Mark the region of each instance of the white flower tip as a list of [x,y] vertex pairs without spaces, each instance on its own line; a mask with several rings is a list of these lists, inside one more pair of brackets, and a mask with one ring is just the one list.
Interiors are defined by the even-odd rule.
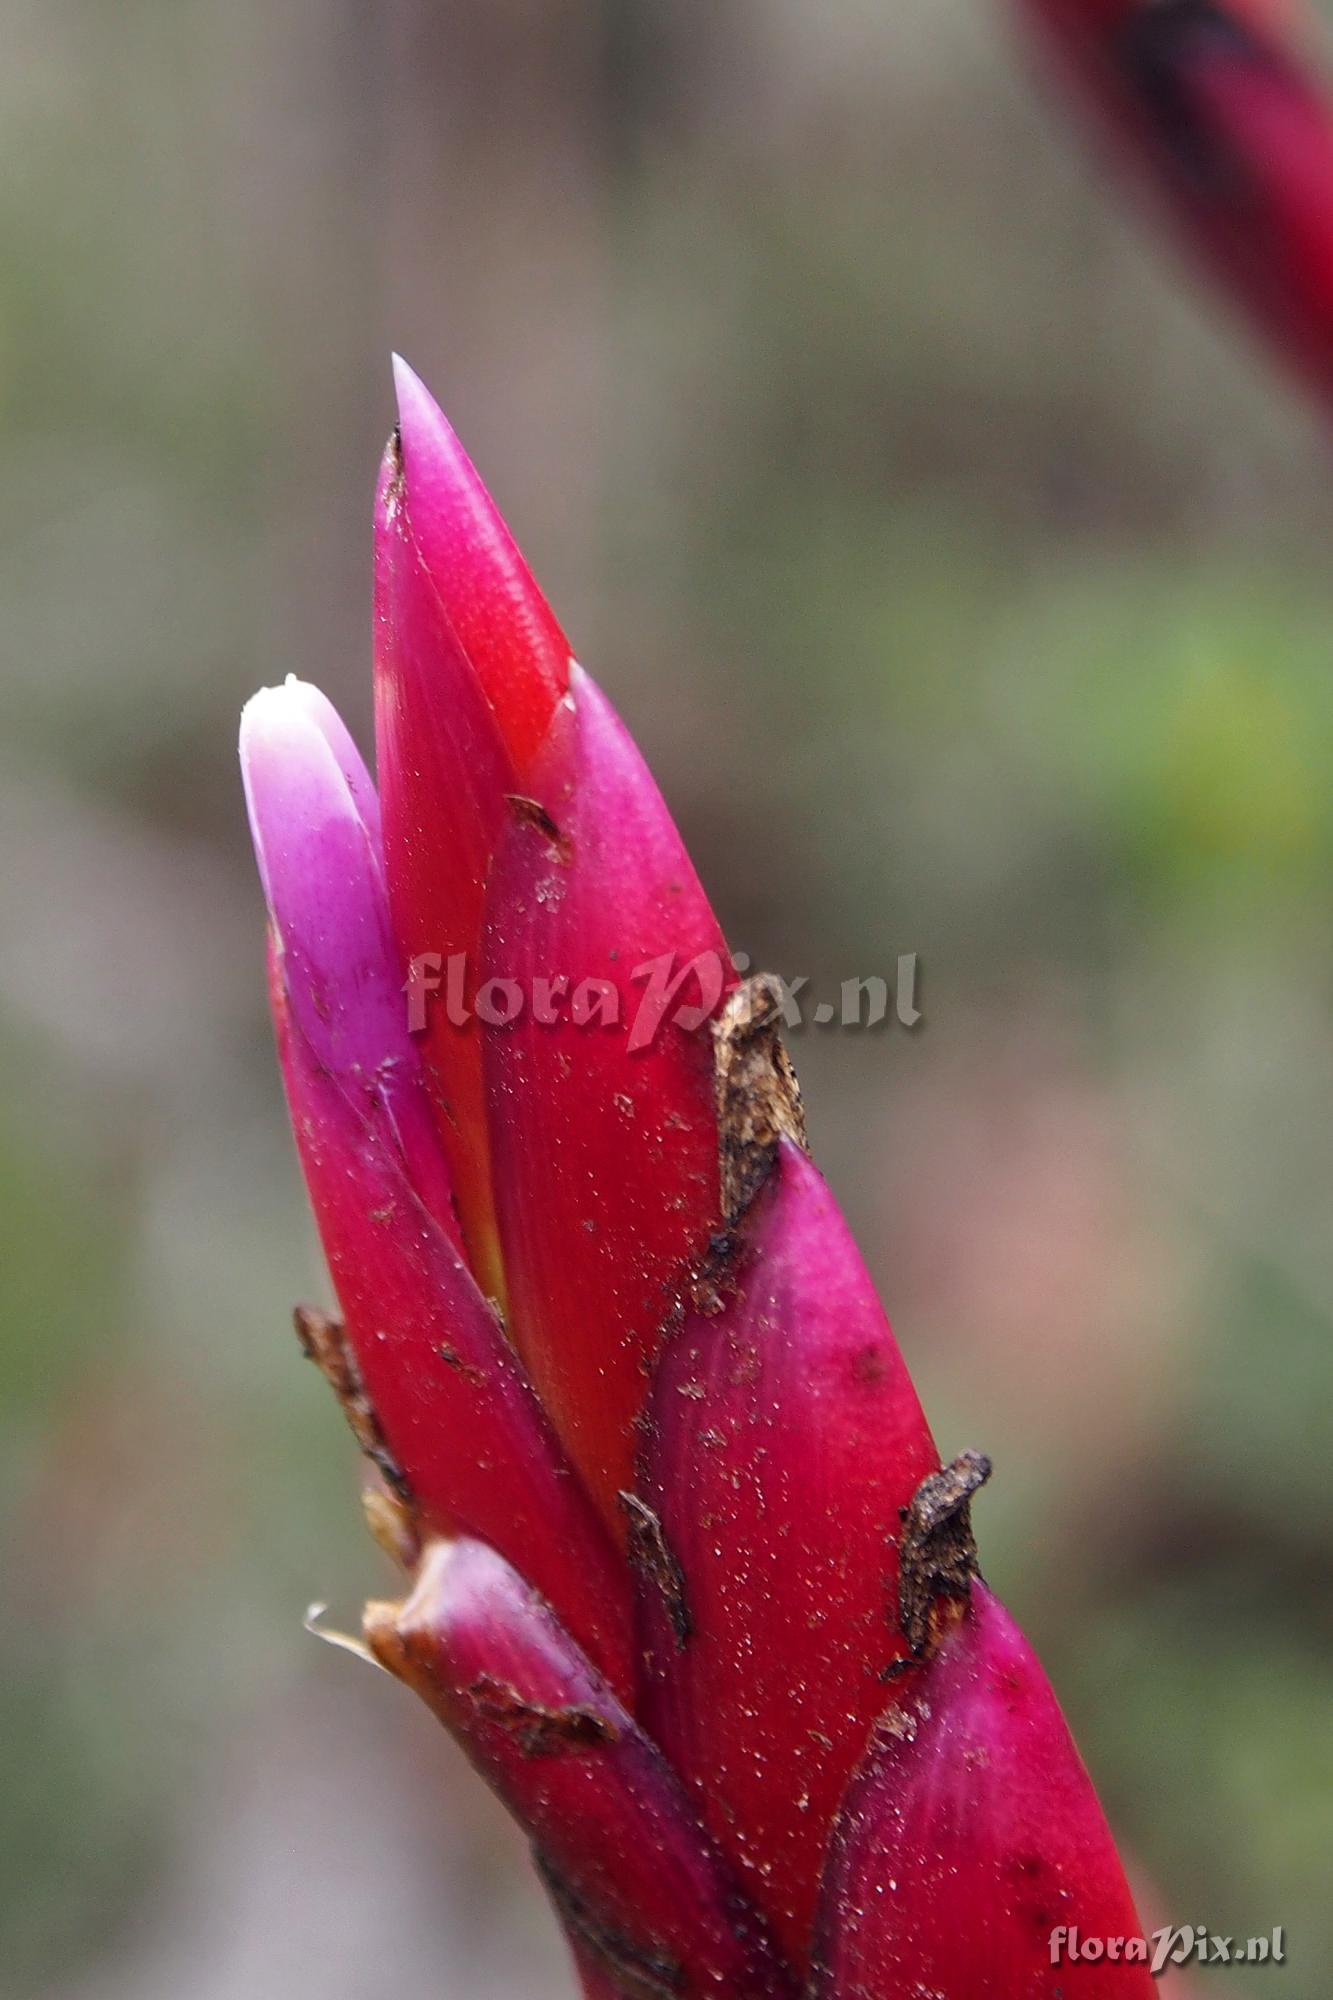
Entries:
[[254,789],[259,768],[309,766],[312,757],[319,763],[317,736],[337,767],[357,813],[378,846],[380,821],[377,795],[367,767],[336,708],[317,686],[289,673],[279,686],[261,688],[244,704],[240,727],[240,757],[252,827],[257,827]]
[[317,687],[289,673],[279,685],[260,687],[242,707],[240,726],[240,745],[243,767],[247,760],[247,753],[260,741],[283,735],[296,728],[312,725],[327,737],[330,716],[340,732],[343,727],[332,705]]
[[261,881],[271,914],[281,931],[279,903],[286,905],[304,890],[291,879],[291,866],[282,860],[298,831],[348,818],[359,822],[375,855],[379,854],[379,809],[374,787],[362,759],[336,710],[318,688],[290,674],[281,685],[261,688],[245,704],[240,721],[239,754],[248,815]]

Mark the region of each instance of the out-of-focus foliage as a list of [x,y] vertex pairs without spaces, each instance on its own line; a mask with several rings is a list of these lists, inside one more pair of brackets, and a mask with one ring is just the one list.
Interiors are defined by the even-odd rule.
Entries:
[[920,953],[922,1027],[796,1035],[816,1146],[868,1248],[945,1448],[986,1444],[999,1470],[977,1513],[988,1570],[1036,1637],[1159,1917],[1237,1933],[1287,1926],[1291,1963],[1235,1989],[1314,2000],[1333,1952],[1326,1884],[1333,1771],[1327,1465],[1333,1397],[1333,583],[1333,463],[1319,425],[1141,228],[1078,149],[996,10],[967,1],[392,0],[390,4],[14,0],[0,82],[0,586],[7,639],[0,899],[0,1489],[6,1508],[0,1731],[20,1759],[0,1793],[6,1991],[81,2000],[562,1994],[566,1977],[506,1830],[421,1715],[299,1629],[307,1597],[329,1595],[344,1620],[388,1579],[359,1530],[349,1443],[283,1324],[292,1298],[327,1295],[304,1218],[262,1016],[260,920],[233,765],[234,715],[252,685],[294,669],[368,718],[368,494],[390,407],[385,353],[400,345],[445,399],[578,643],[658,769],[737,945],[822,994]]

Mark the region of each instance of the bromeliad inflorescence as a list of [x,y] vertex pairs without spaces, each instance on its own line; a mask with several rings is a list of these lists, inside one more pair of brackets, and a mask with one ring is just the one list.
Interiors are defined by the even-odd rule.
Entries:
[[[805,1152],[800,1102],[765,981],[741,981],[660,795],[620,721],[582,670],[453,433],[415,376],[399,368],[399,420],[377,496],[375,646],[378,795],[347,732],[319,692],[296,681],[256,694],[242,719],[242,766],[270,922],[270,992],[293,1129],[344,1320],[298,1312],[301,1337],[336,1389],[370,1464],[369,1519],[411,1581],[404,1602],[368,1607],[368,1646],[446,1722],[528,1834],[588,1996],[968,2000],[1137,2000],[1153,1990],[1142,1964],[1051,1963],[1055,1927],[1118,1938],[1141,1929],[1095,1795],[1034,1654],[979,1577],[968,1506],[990,1466],[973,1451],[942,1467],[903,1360],[838,1208]],[[442,965],[461,973],[464,1003],[409,1012],[436,985]]]

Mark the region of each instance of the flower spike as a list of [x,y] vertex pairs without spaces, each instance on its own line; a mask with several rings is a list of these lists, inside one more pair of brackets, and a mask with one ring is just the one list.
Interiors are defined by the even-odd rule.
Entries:
[[377,497],[375,663],[380,800],[346,731],[320,694],[295,682],[255,697],[242,722],[242,763],[269,923],[272,1010],[297,1147],[345,1324],[303,1309],[297,1323],[380,1478],[367,1503],[373,1529],[410,1578],[404,1603],[369,1607],[365,1633],[376,1657],[426,1699],[527,1831],[588,2000],[1031,2000],[1145,2000],[1137,1966],[1052,1968],[1050,1932],[1063,1921],[1099,1938],[1138,1927],[1109,1834],[1036,1660],[979,1579],[968,1505],[990,1464],[973,1451],[942,1467],[898,1347],[831,1194],[806,1155],[800,1094],[780,1040],[778,982],[738,980],[718,925],[656,786],[612,706],[580,669],[453,433],[410,371],[400,369],[401,433],[386,457]]

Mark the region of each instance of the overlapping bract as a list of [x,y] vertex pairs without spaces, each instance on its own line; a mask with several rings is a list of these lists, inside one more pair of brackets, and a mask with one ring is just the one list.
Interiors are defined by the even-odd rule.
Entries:
[[542,1599],[492,1551],[474,1542],[435,1545],[423,1563],[412,1595],[403,1606],[369,1606],[366,1638],[382,1663],[416,1689],[441,1716],[529,1835],[551,1894],[574,1939],[610,1977],[612,1990],[695,1993],[718,1990],[748,2000],[792,1991],[754,1908],[744,1901],[715,1850],[699,1827],[666,1760],[571,1641]]
[[745,1874],[761,1882],[774,1924],[794,1961],[804,1964],[829,1823],[886,1698],[885,1679],[905,1645],[894,1618],[898,1516],[938,1460],[912,1385],[876,1295],[832,1197],[808,1159],[787,1139],[766,1183],[737,1229],[727,1290],[714,1309],[691,1312],[662,1359],[649,1405],[642,1494],[657,1514],[683,1577],[688,1632],[683,1642],[659,1593],[640,1604],[646,1665],[641,1710],[646,1725],[697,1790],[706,1823]]
[[983,1584],[975,1585],[967,1614],[943,1640],[928,1674],[901,1706],[884,1715],[838,1819],[824,1887],[818,1942],[817,2000],[924,1993],[990,2000],[1059,1993],[1063,2000],[1146,2000],[1156,1985],[1146,1963],[1058,1962],[1051,1947],[1065,1925],[1101,1940],[1131,1940],[1142,1934],[1119,1860],[1056,1700],[1026,1640]]
[[[386,459],[376,506],[376,667],[380,797],[323,697],[295,682],[255,697],[242,724],[242,764],[270,922],[272,1003],[294,1131],[345,1324],[297,1316],[376,1470],[372,1521],[415,1580],[404,1603],[369,1608],[368,1643],[445,1720],[528,1833],[590,2000],[667,1995],[772,2000],[930,1992],[951,2000],[1016,2000],[1044,1990],[1039,1925],[1133,1928],[1132,1905],[1094,1795],[1031,1653],[979,1585],[967,1511],[975,1460],[942,1469],[903,1361],[835,1202],[804,1152],[798,1102],[762,985],[744,989],[659,793],[606,699],[579,669],[483,487],[420,383],[400,369],[401,428]],[[412,1023],[416,963],[466,959],[464,983]],[[1133,1967],[1086,1986],[1088,2000],[1138,1996]]]

